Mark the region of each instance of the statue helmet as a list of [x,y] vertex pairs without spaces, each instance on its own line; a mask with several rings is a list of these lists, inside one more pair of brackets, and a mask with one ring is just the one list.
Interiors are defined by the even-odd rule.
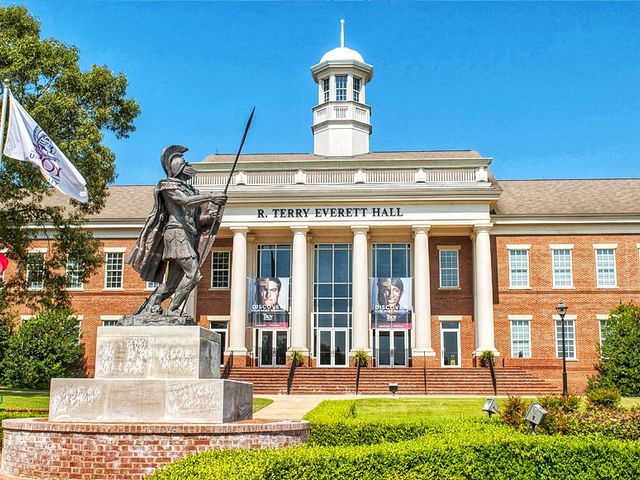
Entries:
[[[174,176],[173,172],[171,172],[171,160],[177,156],[182,156],[189,148],[179,145],[171,145],[164,149],[161,155],[161,160],[162,166],[165,172],[169,176]],[[180,172],[176,172],[176,174]]]

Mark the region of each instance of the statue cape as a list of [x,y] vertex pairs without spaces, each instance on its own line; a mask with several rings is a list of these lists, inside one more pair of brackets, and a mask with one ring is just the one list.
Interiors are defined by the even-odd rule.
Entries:
[[162,259],[164,247],[163,237],[168,218],[168,214],[161,194],[161,190],[176,189],[184,189],[187,184],[175,178],[168,178],[160,181],[154,190],[154,206],[146,221],[142,231],[138,238],[134,247],[127,260],[134,270],[146,281],[162,282],[164,274],[164,263]]

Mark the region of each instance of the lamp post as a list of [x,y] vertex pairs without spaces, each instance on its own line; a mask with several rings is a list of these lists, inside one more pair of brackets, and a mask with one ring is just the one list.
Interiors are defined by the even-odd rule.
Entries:
[[557,305],[556,310],[561,319],[562,339],[562,383],[563,381],[562,394],[565,398],[568,394],[567,380],[566,359],[566,351],[565,328],[565,316],[567,312],[568,308],[566,304],[562,301]]

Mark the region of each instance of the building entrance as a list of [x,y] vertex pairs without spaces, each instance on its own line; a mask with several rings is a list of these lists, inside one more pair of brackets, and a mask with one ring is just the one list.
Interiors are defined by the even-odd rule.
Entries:
[[461,355],[460,348],[460,322],[454,321],[456,322],[441,322],[441,349],[442,367],[460,367],[460,359]]
[[258,332],[258,354],[259,366],[267,366],[271,367],[276,366],[286,366],[286,354],[288,346],[288,332],[285,330],[259,329]]
[[348,333],[347,329],[318,329],[318,344],[317,348],[318,356],[318,366],[329,367],[344,367],[348,365]]
[[375,355],[377,366],[382,367],[407,366],[408,352],[408,330],[378,329],[375,333]]

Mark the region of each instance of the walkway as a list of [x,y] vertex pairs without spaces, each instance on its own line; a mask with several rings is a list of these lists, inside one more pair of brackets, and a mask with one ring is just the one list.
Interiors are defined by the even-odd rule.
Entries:
[[259,394],[258,397],[271,399],[274,402],[265,407],[254,414],[254,418],[277,420],[285,420],[283,419],[294,420],[301,419],[308,412],[314,408],[322,401],[331,399],[340,400],[360,398],[353,395],[329,395],[325,394],[321,395],[277,395]]

